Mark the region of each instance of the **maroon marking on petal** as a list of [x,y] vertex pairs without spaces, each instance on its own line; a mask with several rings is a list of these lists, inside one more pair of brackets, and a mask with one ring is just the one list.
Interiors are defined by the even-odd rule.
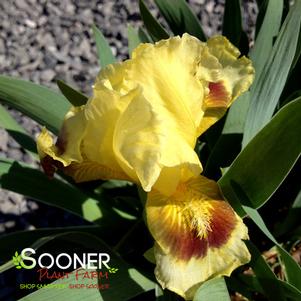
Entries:
[[[228,241],[233,230],[236,224],[236,218],[233,210],[227,202],[223,201],[212,201],[213,206],[212,211],[212,215],[210,225],[211,231],[208,229],[208,236],[205,238],[198,237],[196,228],[192,230],[188,229],[180,228],[173,230],[167,230],[168,235],[167,235],[166,239],[169,243],[171,247],[171,251],[178,259],[186,261],[193,257],[198,258],[206,256],[209,247],[216,248],[223,246]],[[165,225],[161,226],[165,228]]]
[[216,83],[210,82],[209,85],[209,89],[210,91],[206,98],[205,102],[208,107],[227,107],[229,103],[230,99],[229,93],[227,91],[222,81]]
[[194,231],[190,231],[184,236],[179,239],[178,253],[180,258],[187,261],[188,260],[192,257],[203,257],[206,255],[208,247],[208,243],[206,239],[199,239],[201,238],[197,236],[197,230],[192,230]]
[[55,160],[51,157],[48,155],[41,160],[41,165],[45,173],[49,178],[53,178],[54,173],[58,170],[56,169],[61,169],[63,168],[63,164],[60,162]]
[[66,141],[67,134],[65,129],[64,126],[63,126],[60,131],[60,133],[57,140],[55,145],[56,145],[58,151],[58,155],[62,155],[65,151],[66,150],[67,140]]
[[216,248],[220,247],[228,241],[233,230],[234,230],[237,221],[233,210],[227,202],[223,201],[214,201],[214,205],[213,209],[211,222],[210,224],[211,230],[209,233],[208,238],[209,246]]
[[171,248],[171,252],[178,258],[181,260],[187,261],[192,257],[203,257],[206,255],[208,247],[208,241],[204,239],[200,239],[197,235],[196,230],[183,232],[183,230],[174,231],[173,233],[170,233],[170,230],[168,230],[169,234],[167,240],[169,243]]

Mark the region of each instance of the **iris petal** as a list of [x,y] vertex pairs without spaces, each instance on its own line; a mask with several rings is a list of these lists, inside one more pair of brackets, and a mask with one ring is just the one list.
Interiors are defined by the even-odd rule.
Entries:
[[248,239],[247,229],[240,218],[236,214],[227,202],[223,200],[216,183],[200,176],[180,185],[174,195],[167,197],[158,192],[153,191],[149,194],[146,206],[146,210],[148,226],[156,242],[155,255],[157,264],[155,272],[157,279],[161,285],[179,294],[188,300],[192,298],[198,286],[209,278],[228,275],[237,267],[249,261],[250,257],[247,249],[242,239]]
[[[192,176],[200,173],[202,169],[198,158],[192,147],[187,142],[185,138],[178,131],[174,131],[174,123],[172,118],[166,116],[144,97],[145,96],[141,93],[131,102],[117,123],[114,135],[114,150],[120,165],[131,178],[137,178],[145,191],[150,191],[153,186],[164,191],[173,191],[178,182],[181,180],[183,174],[181,171],[184,165],[189,165],[189,168],[186,166],[185,170],[191,169]],[[164,171],[170,167],[172,167],[173,182],[170,177],[166,183]],[[174,150],[174,144],[177,144],[177,151]]]
[[197,73],[199,79],[206,82],[207,86],[207,93],[203,103],[204,115],[198,127],[198,135],[200,135],[204,132],[218,120],[222,117],[228,108],[238,96],[247,91],[254,78],[254,69],[250,60],[244,56],[240,57],[240,51],[234,46],[223,36],[215,36],[207,40],[207,47],[203,50]]

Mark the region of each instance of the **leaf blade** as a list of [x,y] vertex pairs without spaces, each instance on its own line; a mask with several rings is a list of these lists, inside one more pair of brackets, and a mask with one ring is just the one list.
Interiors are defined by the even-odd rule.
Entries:
[[243,206],[244,209],[248,215],[260,229],[277,247],[278,251],[280,254],[285,267],[285,274],[286,272],[288,282],[299,290],[301,290],[301,268],[298,264],[292,257],[277,241],[273,236],[271,232],[269,231],[262,218],[260,215],[257,210],[247,206]]
[[198,38],[202,41],[206,41],[206,37],[204,33],[200,23],[195,14],[194,14],[185,0],[154,0],[161,13],[164,17],[171,29],[175,35],[181,35],[186,32]]
[[241,13],[240,0],[226,0],[223,21],[223,25],[222,34],[228,38],[232,43],[233,44],[238,47],[241,38],[242,32],[242,20]]
[[267,227],[263,219],[256,209],[251,207],[252,205],[252,200],[246,191],[238,184],[234,182],[232,184],[233,190],[236,196],[240,201],[243,205],[242,204],[243,209],[256,225],[266,236],[268,238],[277,246],[278,251],[281,255],[282,261],[285,267],[285,271],[287,278],[288,282],[297,289],[301,291],[301,268],[299,265],[292,257],[277,241]]
[[[243,133],[250,103],[253,98],[251,91],[253,91],[264,66],[271,53],[273,44],[273,39],[278,33],[280,27],[282,14],[283,0],[271,0],[268,4],[268,11],[265,10],[264,20],[254,46],[251,50],[249,54],[252,60],[256,72],[254,81],[249,92],[245,93],[238,98],[229,110],[224,129],[224,133],[234,133],[236,134]],[[264,0],[262,5],[267,5]]]
[[261,73],[263,67],[267,61],[271,53],[273,46],[273,39],[277,36],[281,24],[281,20],[283,8],[283,0],[269,0],[267,6],[263,22],[255,42],[254,46],[250,52],[250,56],[252,60],[253,60],[257,78]]
[[148,9],[144,1],[143,0],[139,0],[139,4],[140,14],[146,28],[150,36],[155,42],[160,40],[169,38],[169,34],[166,31],[160,24],[153,16]]
[[26,132],[14,119],[2,105],[0,103],[0,127],[4,128],[15,140],[17,142],[34,157],[36,156],[37,152],[36,148],[36,144],[35,142]]
[[71,104],[71,105],[75,106],[79,106],[84,105],[87,103],[88,99],[88,97],[80,92],[76,90],[62,81],[58,79],[57,84],[59,88],[62,93]]
[[49,130],[56,134],[58,133],[60,127],[64,117],[70,106],[68,102],[63,95],[57,93],[47,88],[28,81],[25,81],[11,77],[0,75],[0,100],[30,117],[42,125],[46,126]]
[[[232,182],[238,183],[247,193],[252,202],[251,207],[258,208],[263,205],[279,186],[282,182],[297,160],[300,155],[301,149],[301,138],[299,133],[301,132],[301,98],[299,98],[283,107],[273,118],[252,140],[234,161],[224,176],[219,180],[219,184],[225,196],[239,213],[243,215],[244,213],[239,203],[235,202],[236,196],[232,186]],[[286,145],[290,145],[289,149]]]
[[134,49],[141,43],[145,43],[149,42],[149,40],[147,36],[141,28],[137,31],[133,26],[129,24],[128,27],[128,41],[129,55],[131,55]]
[[230,297],[227,288],[225,281],[223,277],[219,277],[221,278],[214,278],[203,283],[197,291],[193,300],[194,301],[204,301],[202,300],[211,301],[230,301]]
[[[252,101],[250,105],[245,124],[243,142],[243,146],[245,146],[263,126],[267,124],[274,112],[284,87],[295,56],[298,40],[298,36],[301,24],[301,20],[299,14],[301,10],[301,1],[297,1],[291,9],[285,20],[275,43],[271,54],[259,75],[257,75],[257,79],[251,89]],[[262,55],[262,53],[258,53],[257,55]],[[259,66],[257,66],[258,71]]]
[[102,33],[97,27],[96,25],[93,25],[92,28],[96,44],[96,45],[98,56],[100,66],[103,68],[108,65],[116,62],[116,58],[115,58],[109,45]]
[[[93,221],[99,219],[103,216],[101,209],[95,207],[95,200],[90,198],[78,189],[65,182],[59,180],[55,178],[50,181],[45,174],[33,168],[8,160],[0,159],[0,184],[2,188],[22,194],[51,205],[62,208],[75,214],[83,217],[89,221]],[[85,209],[85,206],[91,206],[94,211],[91,215],[89,210]],[[39,186],[39,190],[35,188]],[[73,199],[73,203],[69,201]]]

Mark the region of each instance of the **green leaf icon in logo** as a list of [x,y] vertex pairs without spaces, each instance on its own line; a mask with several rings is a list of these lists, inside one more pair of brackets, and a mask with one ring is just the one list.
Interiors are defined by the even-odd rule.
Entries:
[[110,268],[108,269],[109,273],[114,273],[115,274],[118,270],[118,268]]
[[12,256],[12,260],[14,264],[17,269],[29,269],[33,268],[32,264],[31,266],[26,265],[23,261],[23,259],[21,255],[19,255],[17,251],[16,251],[14,255]]
[[21,255],[20,256],[16,250],[14,257],[13,255],[12,258],[14,264],[17,269],[21,269],[22,268],[21,264],[22,260]]

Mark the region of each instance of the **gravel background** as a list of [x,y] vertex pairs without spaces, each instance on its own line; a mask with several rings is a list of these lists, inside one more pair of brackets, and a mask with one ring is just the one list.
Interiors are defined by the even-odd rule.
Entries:
[[[52,88],[56,89],[55,80],[60,79],[90,95],[91,91],[91,85],[99,70],[97,62],[96,49],[92,34],[91,26],[94,22],[102,31],[118,59],[127,59],[127,23],[136,26],[141,23],[137,0],[113,1],[79,0],[0,0],[0,73],[34,81]],[[25,198],[15,193],[5,191],[0,189],[0,234],[26,229],[33,229],[39,227],[72,225],[82,223],[79,219],[61,210],[52,208]],[[201,21],[205,33],[209,36],[220,32],[224,7],[224,1],[200,0],[190,0],[189,3]],[[31,158],[25,153],[13,139],[9,137],[6,131],[0,128],[0,156],[33,163]],[[257,10],[256,1],[243,1],[244,26],[252,40]],[[33,137],[40,131],[36,123],[15,111],[10,110],[11,114],[18,120]],[[145,1],[156,16],[160,18],[151,0]]]

